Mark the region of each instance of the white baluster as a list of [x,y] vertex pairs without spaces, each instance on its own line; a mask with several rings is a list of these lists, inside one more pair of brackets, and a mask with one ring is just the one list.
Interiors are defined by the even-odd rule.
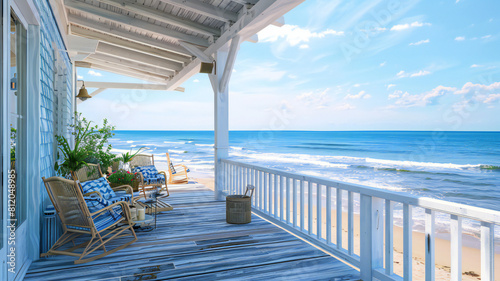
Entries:
[[494,225],[490,223],[485,222],[481,222],[481,281],[494,281]]
[[425,252],[425,273],[426,277],[425,277],[427,281],[431,281],[435,280],[435,221],[435,212],[430,209],[425,209],[425,243],[426,247]]
[[450,227],[451,239],[450,243],[451,247],[451,281],[462,281],[462,218],[455,215],[451,215],[450,220]]
[[412,281],[412,228],[413,224],[412,219],[412,206],[407,204],[403,204],[403,244],[404,242],[403,249],[403,264],[404,270],[403,281]]

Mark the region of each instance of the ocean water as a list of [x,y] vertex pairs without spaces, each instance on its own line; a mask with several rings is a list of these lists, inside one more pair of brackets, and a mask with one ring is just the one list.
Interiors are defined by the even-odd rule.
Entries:
[[[230,131],[230,156],[245,162],[296,173],[321,177],[396,191],[407,192],[415,195],[441,199],[500,211],[500,132],[413,132],[397,131],[327,132],[305,131]],[[123,152],[142,147],[148,147],[147,153],[154,153],[157,167],[164,170],[167,166],[165,152],[169,152],[175,163],[183,163],[189,166],[194,177],[213,177],[213,146],[214,140],[212,131],[117,131],[111,142],[115,152]],[[464,230],[476,235],[479,228],[479,223],[465,220]],[[437,221],[442,224],[441,231],[446,232],[448,216],[438,214]],[[416,210],[416,228],[423,228],[422,214],[423,210]],[[400,210],[396,207],[395,214],[397,220]],[[500,236],[500,226],[495,233]]]

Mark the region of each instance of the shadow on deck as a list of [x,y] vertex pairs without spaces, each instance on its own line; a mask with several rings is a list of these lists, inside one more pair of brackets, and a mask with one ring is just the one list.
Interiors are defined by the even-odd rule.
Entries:
[[113,280],[218,280],[227,279],[242,280],[246,279],[257,280],[283,279],[294,280],[359,280],[359,272],[281,229],[252,214],[252,223],[244,225],[228,225],[225,220],[225,202],[214,201],[213,192],[199,184],[189,184],[170,188],[172,194],[167,200],[175,209],[158,215],[157,229],[151,232],[137,232],[138,241],[124,249],[95,261],[79,265],[73,263],[74,257],[56,256],[38,260],[31,265],[24,280],[98,280],[102,279]]

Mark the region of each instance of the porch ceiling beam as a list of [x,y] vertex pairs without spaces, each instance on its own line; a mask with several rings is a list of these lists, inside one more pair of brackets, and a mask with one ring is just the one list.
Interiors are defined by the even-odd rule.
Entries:
[[[133,83],[107,82],[89,81],[84,82],[88,88],[93,88],[116,89],[128,89],[151,90],[155,90],[166,91],[166,85],[160,84],[155,84]],[[174,91],[185,92],[185,88],[181,87],[177,87]],[[83,83],[80,81],[78,81],[78,87],[80,87]]]
[[100,53],[115,57],[137,62],[155,67],[159,69],[164,69],[176,72],[181,70],[183,66],[182,64],[163,59],[156,57],[133,51],[123,48],[115,46],[102,42],[100,42],[96,50],[96,53]]
[[208,36],[220,36],[221,32],[219,29],[212,28],[201,24],[178,17],[172,15],[149,7],[144,5],[138,4],[134,2],[126,0],[98,0],[99,2],[123,9],[134,13],[140,15],[165,23],[188,30],[197,33]]
[[174,72],[168,70],[162,69],[148,65],[142,64],[137,62],[125,60],[118,58],[102,54],[93,54],[85,59],[84,61],[87,62],[104,65],[108,66],[113,67],[113,66],[118,68],[121,66],[142,71],[161,75],[166,76],[173,76]]
[[186,56],[175,53],[169,52],[164,50],[141,44],[135,42],[112,36],[108,34],[98,32],[80,27],[81,26],[71,25],[71,33],[78,36],[92,39],[97,40],[108,43],[111,45],[122,47],[131,50],[158,57],[180,63],[187,63],[191,61],[191,57]]
[[75,62],[76,67],[90,68],[114,73],[146,81],[159,83],[166,84],[169,78],[160,76],[155,74],[149,73],[144,72],[122,66],[121,68],[107,66],[105,65],[86,62]]
[[196,0],[158,0],[161,2],[179,7],[180,8],[194,12],[220,21],[227,22],[236,22],[238,18],[238,14],[200,1]]
[[[207,56],[211,56],[218,50],[224,46],[238,34],[242,40],[246,40],[250,37],[258,32],[300,4],[306,0],[261,0],[255,5],[243,16],[225,32],[221,36],[217,41],[204,51]],[[169,88],[174,88],[179,86],[193,75],[199,72],[199,68],[201,63],[201,59],[196,59],[185,67],[168,82]]]
[[211,63],[214,59],[210,56],[208,56],[201,50],[196,46],[190,44],[188,43],[182,42],[179,44],[193,55],[200,59],[203,62]]
[[209,45],[208,40],[195,36],[176,31],[138,19],[106,10],[90,4],[73,0],[65,0],[65,4],[68,8],[105,19],[116,23],[122,25],[154,33],[160,36],[168,37],[177,41],[184,41],[201,46],[208,47]]
[[136,43],[158,48],[172,52],[176,53],[183,56],[192,57],[192,55],[183,48],[179,46],[153,39],[149,37],[141,35],[137,33],[130,32],[120,29],[113,28],[107,25],[100,23],[87,19],[82,18],[75,15],[70,14],[68,16],[73,28],[74,25],[76,25],[97,31],[105,34],[109,36],[117,37],[135,42]]
[[257,0],[230,0],[233,2],[238,3],[244,5],[249,4],[254,5],[259,1]]

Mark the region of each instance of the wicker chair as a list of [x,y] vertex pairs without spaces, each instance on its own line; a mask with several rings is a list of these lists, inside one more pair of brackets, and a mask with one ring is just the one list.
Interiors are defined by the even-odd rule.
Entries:
[[170,159],[169,153],[166,153],[168,166],[169,168],[169,174],[168,183],[171,184],[187,184],[189,181],[187,173],[189,172],[189,170],[186,166],[181,164],[177,165],[173,165]]
[[[99,164],[86,164],[88,165],[72,173],[73,179],[84,183],[88,181],[92,181],[97,180],[105,176],[104,175],[101,170]],[[133,192],[133,188],[129,185],[120,185],[122,186],[112,187],[111,188],[114,192],[123,191],[127,194],[131,194],[131,202],[134,202]]]
[[[47,253],[41,254],[41,257],[52,255],[66,255],[78,257],[73,263],[80,264],[98,259],[124,248],[138,240],[133,228],[134,223],[131,218],[130,211],[127,203],[121,201],[100,209],[90,209],[80,189],[78,182],[57,177],[52,177],[47,179],[42,178],[52,203],[56,210],[61,220],[64,233],[62,235]],[[133,240],[109,250],[106,247],[110,241],[130,235],[133,236]],[[101,247],[104,253],[99,254],[87,257]],[[90,239],[83,239],[82,235],[91,235]],[[80,248],[84,248],[82,252],[74,252]],[[129,229],[130,233],[123,233]],[[74,242],[81,242],[79,245]],[[78,241],[74,240],[79,237]]]
[[[154,165],[154,155],[138,154],[131,159],[130,166],[132,171],[139,174],[139,191],[142,192],[144,197],[146,197],[146,191],[153,189],[159,189],[159,191],[166,191],[167,195],[165,196],[168,197],[169,195],[168,187],[166,181],[167,177],[166,172],[162,171],[157,171]],[[148,170],[146,173],[146,169]]]

